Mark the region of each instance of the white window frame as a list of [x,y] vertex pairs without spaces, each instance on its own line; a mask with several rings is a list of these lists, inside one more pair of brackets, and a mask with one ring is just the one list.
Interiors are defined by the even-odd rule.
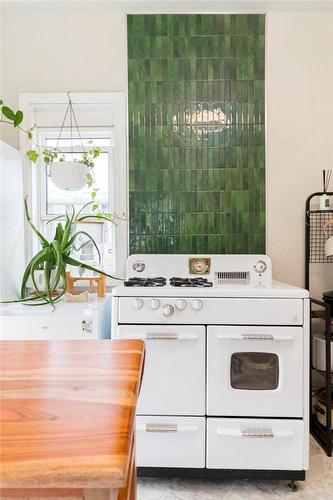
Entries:
[[[113,212],[122,217],[117,223],[115,238],[115,275],[124,279],[125,273],[126,259],[128,255],[128,179],[127,156],[127,111],[126,94],[121,92],[102,92],[98,93],[70,93],[73,104],[82,105],[106,105],[112,110],[108,118],[108,124],[102,123],[99,132],[112,127],[113,131],[113,162],[114,168],[112,173],[112,202]],[[40,191],[41,167],[31,163],[24,153],[32,147],[26,133],[19,131],[19,144],[23,160],[24,195],[29,197],[28,202],[30,211],[34,220],[41,221],[41,195]],[[36,121],[36,112],[41,105],[52,105],[69,103],[67,93],[19,93],[19,109],[23,110],[24,118],[23,127],[28,128],[34,125],[39,125]],[[33,256],[33,238],[30,230],[28,229],[25,236],[26,252],[27,260]],[[92,124],[91,129],[96,131],[96,124]],[[41,130],[46,127],[41,124]],[[116,280],[114,284],[120,283]]]

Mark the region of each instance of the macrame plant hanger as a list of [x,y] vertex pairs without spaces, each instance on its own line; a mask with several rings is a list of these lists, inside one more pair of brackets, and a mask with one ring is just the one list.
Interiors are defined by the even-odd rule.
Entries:
[[[86,184],[86,177],[89,171],[88,166],[78,160],[66,160],[60,159],[51,163],[49,170],[49,175],[56,186],[60,189],[74,191],[82,189]],[[87,152],[86,151],[78,125],[69,91],[67,93],[68,99],[68,103],[56,142],[56,149],[60,151],[59,142],[63,133],[67,118],[69,118],[70,140],[70,145],[71,153],[74,154],[73,139],[73,129],[75,128],[81,143],[83,153]]]

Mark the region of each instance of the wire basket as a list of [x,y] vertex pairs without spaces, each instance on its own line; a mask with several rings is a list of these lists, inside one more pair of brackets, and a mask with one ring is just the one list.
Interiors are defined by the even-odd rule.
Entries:
[[327,237],[333,236],[333,225],[330,225],[326,230],[326,235],[324,231],[324,226],[329,220],[333,218],[333,211],[310,211],[308,215],[309,216],[310,236],[310,254],[309,259],[310,263],[333,263],[333,256],[327,257],[326,258],[324,248]]

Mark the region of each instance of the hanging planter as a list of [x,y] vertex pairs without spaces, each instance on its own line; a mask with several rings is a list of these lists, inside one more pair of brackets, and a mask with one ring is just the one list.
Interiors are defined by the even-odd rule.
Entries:
[[[48,169],[48,174],[55,186],[62,190],[71,191],[79,190],[86,186],[91,189],[91,197],[94,202],[92,206],[92,211],[98,211],[100,206],[96,198],[98,190],[95,185],[94,162],[101,152],[101,148],[97,146],[92,146],[86,149],[83,143],[69,92],[68,95],[68,104],[58,137],[59,142],[67,117],[69,121],[71,148],[71,153],[75,154],[73,146],[73,130],[74,128],[81,142],[82,150],[81,156],[77,158],[69,160],[65,159],[65,155],[58,146],[49,148],[38,145],[33,140],[36,125],[28,129],[22,128],[23,113],[19,110],[15,112],[0,100],[0,123],[6,123],[18,128],[22,132],[26,133],[28,137],[32,142],[36,149],[31,149],[26,152],[26,155],[32,163],[37,163],[41,157]],[[91,145],[93,141],[88,141]]]
[[[91,185],[93,178],[93,170],[94,164],[93,159],[99,155],[100,149],[95,148],[86,152],[81,136],[71,99],[68,92],[68,105],[62,122],[57,141],[57,145],[55,149],[57,153],[55,157],[47,158],[43,160],[49,165],[49,175],[55,186],[62,190],[76,191],[81,189],[86,185]],[[71,153],[73,154],[73,128],[75,128],[77,135],[80,139],[83,152],[80,159],[65,160],[64,154],[59,150],[58,146],[67,118],[69,119]]]
[[49,168],[49,175],[52,181],[58,189],[65,190],[74,191],[82,189],[87,183],[87,176],[89,173],[89,167],[81,162],[72,160],[73,161],[60,161],[52,163]]

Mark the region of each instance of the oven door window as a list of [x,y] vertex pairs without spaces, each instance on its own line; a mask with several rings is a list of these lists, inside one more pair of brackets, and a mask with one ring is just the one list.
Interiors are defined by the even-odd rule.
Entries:
[[279,359],[277,355],[273,353],[257,352],[238,352],[232,354],[231,359],[230,373],[231,385],[233,389],[254,390],[274,390],[278,387],[279,379]]

